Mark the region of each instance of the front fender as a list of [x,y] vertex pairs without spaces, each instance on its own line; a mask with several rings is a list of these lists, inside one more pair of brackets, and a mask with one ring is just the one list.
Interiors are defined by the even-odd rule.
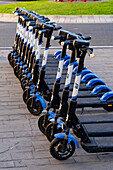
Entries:
[[66,54],[65,59],[65,60],[70,59],[70,56]]
[[86,68],[87,69],[82,70],[81,78],[82,77],[86,74],[91,73],[93,72],[91,71]]
[[38,95],[35,100],[36,102],[39,101],[40,101],[41,104],[43,108],[46,108],[46,103],[42,96]]
[[[72,140],[74,142],[77,148],[79,148],[79,145],[75,137],[73,137],[70,133],[68,136],[68,142],[69,144]],[[60,139],[64,139],[65,137],[65,133],[58,133],[54,135],[55,138]]]
[[[53,121],[55,117],[55,113],[51,111],[48,111],[49,117],[50,122],[52,119]],[[43,110],[42,113],[45,114],[47,113],[47,110]]]

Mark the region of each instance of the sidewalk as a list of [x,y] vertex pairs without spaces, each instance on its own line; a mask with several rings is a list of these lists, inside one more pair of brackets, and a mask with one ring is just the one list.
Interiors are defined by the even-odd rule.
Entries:
[[[65,161],[60,161],[56,160],[50,155],[49,150],[49,143],[44,135],[39,131],[37,123],[38,121],[38,117],[32,116],[28,111],[22,99],[22,90],[20,84],[18,80],[14,75],[13,70],[8,62],[7,57],[9,50],[0,50],[0,73],[1,71],[0,80],[0,97],[1,95],[0,102],[0,170],[46,170],[54,170],[52,169],[59,170],[73,170],[77,169],[78,170],[112,170],[113,164],[113,153],[101,153],[95,154],[87,153],[81,148],[77,149],[73,156],[69,159]],[[96,58],[90,59],[87,55],[86,60],[86,64],[88,68],[92,70],[96,74],[113,90],[113,79],[111,79],[111,72],[113,72],[113,59],[112,55],[113,53],[113,49],[94,49],[95,57]],[[105,111],[102,108],[98,109],[89,108],[91,109],[85,109],[84,115],[86,119],[93,120],[98,119],[113,119],[113,112],[109,113]],[[104,140],[108,144],[112,144],[113,140],[111,137],[108,141]],[[93,128],[98,130],[98,127],[91,127]],[[54,49],[49,52],[53,53]],[[83,118],[82,114],[80,118]],[[110,128],[113,127],[110,124]]]
[[[73,15],[55,15],[57,16],[53,15],[46,15],[46,17],[48,17],[52,20],[50,21],[55,21],[57,23],[113,23],[113,15],[75,15],[77,16]],[[0,14],[0,21],[7,22],[17,22],[18,18],[18,17],[13,14]]]

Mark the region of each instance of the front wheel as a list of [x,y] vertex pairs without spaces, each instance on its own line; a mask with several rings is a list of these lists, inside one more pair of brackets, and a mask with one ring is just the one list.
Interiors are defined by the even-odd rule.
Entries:
[[30,95],[30,89],[26,89],[25,91],[24,89],[23,96],[23,100],[26,104],[28,99],[29,99]]
[[39,129],[44,135],[45,133],[44,121],[45,119],[45,114],[43,114],[39,117],[38,124]]
[[[62,131],[62,128],[58,128],[58,126],[53,134],[53,128],[54,124],[52,123],[51,123],[47,125],[46,130],[46,135],[47,139],[51,142],[54,138],[54,134],[59,133]],[[57,125],[56,124],[56,126],[57,126]]]
[[52,156],[56,159],[61,160],[65,160],[72,156],[75,151],[75,143],[72,141],[64,147],[64,139],[58,139],[56,138],[51,142],[50,147],[50,152]]
[[41,104],[40,101],[35,101],[35,96],[31,97],[27,100],[27,107],[30,113],[36,116],[40,115],[43,109]]
[[24,91],[25,89],[25,88],[27,81],[27,77],[25,77],[21,79],[21,86]]
[[14,68],[14,73],[17,78],[18,75],[19,65],[16,65]]

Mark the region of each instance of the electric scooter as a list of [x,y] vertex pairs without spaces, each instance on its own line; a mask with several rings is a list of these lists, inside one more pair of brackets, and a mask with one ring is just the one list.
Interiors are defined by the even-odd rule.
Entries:
[[[43,110],[41,109],[39,113],[38,109],[38,112],[36,111],[37,109],[35,111],[35,107],[37,107],[37,106],[42,104],[42,107],[43,105],[45,109],[45,104],[46,106],[44,99],[39,95],[39,91],[41,95],[43,95],[46,100],[50,100],[51,94],[51,92],[47,84],[44,79],[46,67],[47,60],[49,47],[50,45],[50,41],[52,34],[53,31],[56,30],[60,29],[62,27],[56,27],[52,25],[46,24],[44,22],[43,26],[45,29],[46,30],[41,30],[40,29],[39,34],[43,32],[45,37],[47,38],[45,48],[45,50],[42,63],[41,69],[38,77],[38,81],[36,89],[35,90],[36,94],[37,95],[33,94],[30,95],[34,97],[30,97],[27,102],[27,107],[30,112],[32,112],[32,114],[40,114],[40,112]],[[39,24],[41,24],[40,22]],[[36,102],[35,100],[36,98]]]
[[70,133],[70,128],[74,126],[80,130],[81,130],[81,126],[77,126],[79,125],[78,122],[75,121],[75,116],[76,118],[75,112],[77,104],[77,97],[80,84],[82,69],[83,71],[84,60],[87,52],[92,57],[93,57],[93,53],[92,52],[89,48],[89,42],[84,40],[79,40],[75,39],[73,42],[73,47],[75,48],[76,52],[76,57],[79,58],[79,63],[77,73],[75,78],[74,87],[73,85],[72,99],[70,99],[70,103],[69,106],[65,123],[63,125],[63,129],[64,133],[61,133],[55,134],[55,138],[52,142],[50,146],[50,152],[53,157],[59,160],[64,160],[69,158],[70,157],[71,157],[75,150],[75,144],[78,149],[79,145],[77,141]]
[[71,156],[72,156],[75,150],[75,144],[77,148],[78,147],[79,147],[78,143],[75,137],[73,137],[70,133],[70,128],[73,128],[76,135],[78,137],[81,139],[81,145],[84,150],[91,153],[104,152],[113,152],[113,146],[106,146],[98,145],[95,140],[94,137],[104,137],[113,136],[113,135],[112,131],[104,131],[100,132],[96,131],[92,132],[88,132],[84,125],[85,124],[95,124],[108,123],[112,123],[113,121],[98,121],[84,122],[80,122],[80,121],[77,116],[76,117],[75,111],[77,107],[77,97],[80,84],[81,70],[82,72],[83,67],[83,65],[82,67],[85,58],[86,52],[91,53],[89,50],[88,43],[87,41],[84,47],[81,46],[81,44],[83,45],[84,43],[77,40],[75,40],[73,44],[74,44],[74,47],[84,48],[84,53],[83,53],[79,56],[78,56],[80,59],[79,63],[81,63],[78,68],[77,75],[75,81],[72,96],[72,100],[71,98],[69,108],[68,110],[66,120],[63,126],[64,133],[60,133],[55,135],[55,139],[52,142],[50,148],[50,152],[54,158],[58,159],[59,160],[63,160],[67,159]]

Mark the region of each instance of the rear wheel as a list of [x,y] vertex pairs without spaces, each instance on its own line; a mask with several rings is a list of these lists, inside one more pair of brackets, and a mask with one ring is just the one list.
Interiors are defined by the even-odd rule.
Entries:
[[106,111],[110,112],[113,111],[113,97],[110,98],[105,102],[109,103],[103,107]]
[[52,156],[56,159],[61,160],[65,160],[72,156],[75,151],[75,144],[72,140],[69,144],[67,144],[64,149],[64,139],[59,139],[55,138],[51,143],[50,146],[50,152]]
[[97,96],[101,97],[103,95],[105,95],[103,94],[110,91],[107,89],[103,89],[101,90],[97,93]]

